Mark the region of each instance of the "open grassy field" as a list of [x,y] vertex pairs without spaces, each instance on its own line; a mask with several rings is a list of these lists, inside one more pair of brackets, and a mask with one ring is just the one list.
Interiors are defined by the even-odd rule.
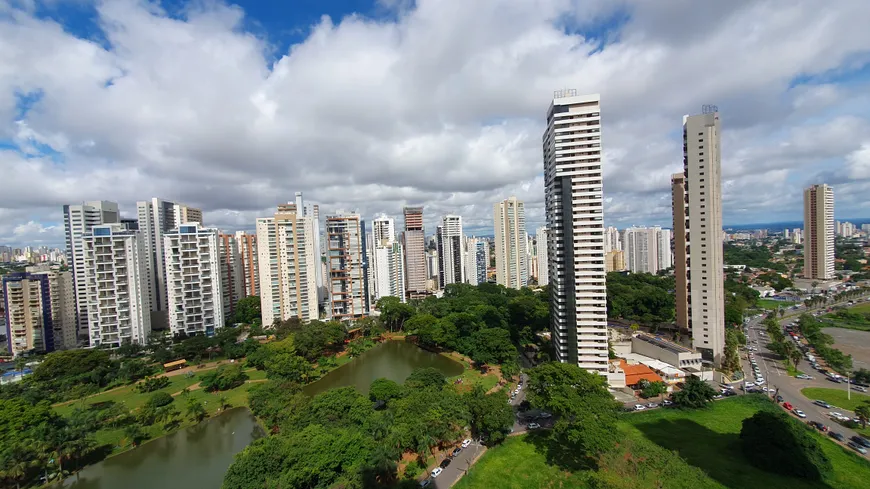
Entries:
[[[145,402],[154,393],[139,393],[133,390],[133,386],[129,385],[116,389],[98,394],[94,396],[64,404],[55,406],[56,411],[63,416],[67,416],[76,408],[82,408],[89,405],[101,402],[112,401],[123,404],[130,410],[136,409],[142,406]],[[166,387],[158,391],[174,394],[199,383],[199,376],[195,374],[192,378],[187,378],[183,375],[169,377],[171,383]]]
[[866,402],[870,401],[870,396],[852,391],[849,399],[845,390],[845,384],[841,389],[821,388],[806,388],[801,390],[803,395],[812,400],[822,400],[832,405],[852,411],[858,406]]
[[849,311],[857,313],[870,313],[870,302],[867,302],[853,306],[849,308]]
[[[820,435],[816,435],[834,466],[834,474],[822,484],[768,473],[755,468],[748,463],[740,448],[739,435],[743,420],[761,409],[779,409],[761,396],[741,396],[714,403],[708,410],[684,411],[673,409],[660,409],[627,415],[620,423],[620,453],[603,461],[598,476],[615,484],[605,487],[642,489],[651,488],[731,488],[802,489],[807,488],[850,489],[866,488],[870,472],[870,463]],[[512,438],[503,445],[490,450],[457,485],[457,489],[520,488],[588,488],[590,473],[560,467],[532,435]],[[643,459],[657,460],[661,462],[641,469],[631,467]],[[665,461],[674,452],[682,458]]]
[[780,301],[769,299],[759,299],[757,304],[759,308],[770,310],[775,310],[781,307],[786,308],[793,306],[795,304],[794,302]]

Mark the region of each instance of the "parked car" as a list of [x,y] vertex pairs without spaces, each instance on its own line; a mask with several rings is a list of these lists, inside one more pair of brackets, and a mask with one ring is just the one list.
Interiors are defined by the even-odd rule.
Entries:
[[457,447],[451,452],[451,456],[454,457],[458,455],[462,450],[462,448],[461,447]]
[[853,441],[848,441],[847,445],[854,450],[862,454],[867,454],[867,449]]
[[548,419],[552,417],[552,414],[545,412],[541,412],[539,416],[543,419]]
[[635,412],[636,411],[640,411],[646,409],[644,405],[640,404],[636,404],[634,407]]
[[431,475],[432,478],[437,478],[443,471],[444,470],[440,467],[436,467],[436,468],[432,470]]
[[856,435],[851,437],[851,440],[860,445],[867,448],[870,448],[870,441],[863,437]]
[[801,410],[797,409],[793,409],[793,413],[800,418],[805,418],[808,416]]
[[658,404],[654,402],[651,402],[646,405],[647,408],[657,408],[658,406]]
[[845,441],[845,437],[840,433],[832,431],[828,431],[828,436],[829,436],[840,442],[844,442]]
[[467,448],[472,442],[472,440],[470,439],[466,439],[462,442],[461,447],[463,448]]
[[822,400],[814,400],[813,403],[824,408],[831,408],[831,405],[828,403]]
[[420,486],[421,488],[425,488],[428,487],[431,483],[431,479],[426,479],[420,482]]
[[827,432],[828,431],[828,427],[823,424],[819,422],[814,421],[810,421],[809,424],[818,430],[823,432]]
[[528,428],[534,430],[534,429],[538,429],[542,426],[541,425],[535,422],[533,422],[528,424]]
[[783,405],[783,407],[787,410],[791,411],[793,408],[793,406],[788,402],[784,402]]
[[784,399],[781,395],[777,395],[776,397],[776,401],[779,403],[782,403]]
[[441,469],[443,469],[450,465],[451,461],[451,459],[450,458],[446,458],[439,464]]
[[673,402],[667,399],[666,399],[662,401],[663,406],[670,406],[674,403]]

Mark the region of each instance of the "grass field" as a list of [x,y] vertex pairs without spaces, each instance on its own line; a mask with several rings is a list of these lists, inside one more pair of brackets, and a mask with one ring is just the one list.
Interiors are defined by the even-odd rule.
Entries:
[[861,393],[851,392],[851,399],[847,398],[847,394],[844,385],[842,389],[818,388],[806,388],[801,390],[803,395],[812,400],[822,400],[834,406],[852,411],[858,406],[865,402],[870,401],[870,396]]
[[850,307],[849,309],[851,312],[860,313],[870,313],[870,302],[867,302]]
[[[627,451],[604,461],[600,472],[604,479],[617,482],[605,487],[643,489],[650,488],[731,488],[802,489],[806,488],[853,489],[866,488],[870,472],[870,463],[820,435],[816,435],[834,466],[834,474],[822,484],[765,472],[750,466],[742,452],[738,436],[744,419],[763,409],[779,409],[761,396],[741,396],[717,402],[709,409],[696,411],[683,411],[675,409],[661,409],[626,415],[620,423],[620,447],[629,447]],[[548,461],[546,453],[532,436],[514,437],[503,445],[490,450],[457,485],[457,489],[519,488],[561,488],[565,489],[590,487],[588,472],[568,470]],[[659,460],[658,464],[642,469],[631,470],[632,463],[644,459]],[[675,451],[683,459],[663,460]]]
[[758,307],[769,310],[775,310],[781,307],[784,308],[790,307],[794,305],[794,302],[780,301],[769,299],[758,299]]

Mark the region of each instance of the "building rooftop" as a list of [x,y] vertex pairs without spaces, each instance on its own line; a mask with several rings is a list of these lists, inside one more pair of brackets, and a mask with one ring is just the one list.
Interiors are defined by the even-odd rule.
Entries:
[[682,346],[667,340],[659,336],[653,336],[641,333],[634,336],[640,340],[644,341],[660,348],[666,349],[668,351],[675,354],[686,353],[695,353],[692,349]]
[[630,386],[635,385],[641,380],[647,380],[650,382],[662,381],[662,378],[649,367],[643,364],[630,365],[623,360],[620,363],[620,367],[625,374],[625,384]]

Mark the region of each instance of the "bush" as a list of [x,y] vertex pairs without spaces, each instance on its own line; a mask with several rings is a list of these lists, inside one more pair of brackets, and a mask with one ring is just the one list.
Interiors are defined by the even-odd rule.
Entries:
[[201,385],[203,389],[210,392],[228,390],[242,385],[248,377],[238,364],[232,364],[228,365],[222,365],[215,370],[205,374],[202,376]]
[[826,456],[812,430],[781,411],[761,411],[743,421],[743,425],[740,435],[742,449],[749,463],[765,471],[819,481],[832,471],[832,464]]
[[146,405],[154,408],[158,408],[172,403],[174,399],[169,393],[160,391],[162,392],[157,392],[151,395],[151,397],[146,401]]
[[149,377],[144,380],[136,385],[134,389],[138,392],[142,393],[146,393],[153,392],[166,387],[171,383],[168,377]]

